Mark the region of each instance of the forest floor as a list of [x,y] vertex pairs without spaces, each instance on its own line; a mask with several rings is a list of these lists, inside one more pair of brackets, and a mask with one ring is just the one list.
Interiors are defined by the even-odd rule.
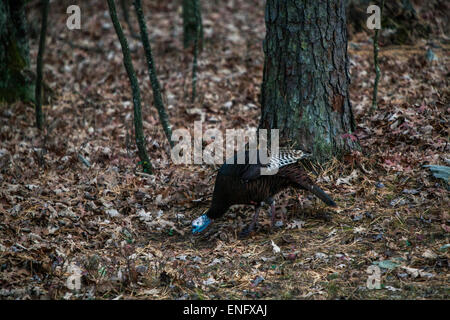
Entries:
[[[253,207],[234,207],[199,237],[191,236],[190,223],[209,207],[217,167],[209,165],[172,165],[170,151],[155,110],[143,50],[136,40],[129,38],[142,93],[144,126],[149,154],[155,168],[153,175],[141,174],[133,138],[133,109],[130,85],[122,63],[121,50],[104,3],[82,8],[82,29],[71,31],[66,28],[65,7],[52,3],[45,67],[45,81],[56,92],[56,99],[44,106],[48,127],[43,135],[34,127],[34,109],[22,103],[0,106],[0,299],[121,299],[449,299],[450,216],[448,191],[444,182],[433,177],[424,164],[444,165],[450,157],[448,144],[450,47],[448,39],[434,39],[432,49],[437,60],[429,61],[425,58],[429,43],[420,39],[415,46],[382,46],[380,57],[382,75],[379,91],[379,108],[370,116],[373,79],[372,45],[365,34],[355,35],[349,43],[351,70],[351,95],[362,151],[325,165],[315,180],[337,203],[339,208],[331,209],[306,193],[289,190],[277,196],[277,209],[287,212],[287,225],[270,231],[267,207],[263,210],[258,231],[248,238],[239,240],[237,233],[252,220]],[[194,121],[204,118],[203,128],[256,128],[259,118],[259,97],[263,68],[264,9],[261,1],[234,1],[235,6],[204,1],[205,44],[199,60],[198,100],[190,104],[192,53],[182,48],[182,22],[178,5],[171,1],[156,5],[152,0],[145,7],[158,75],[173,128],[188,128],[192,133]],[[369,266],[380,267],[380,289],[368,289]],[[39,28],[37,12],[30,12],[32,27]],[[31,39],[32,59],[36,58],[37,38]],[[79,274],[80,290],[71,290],[70,280],[75,282]]]

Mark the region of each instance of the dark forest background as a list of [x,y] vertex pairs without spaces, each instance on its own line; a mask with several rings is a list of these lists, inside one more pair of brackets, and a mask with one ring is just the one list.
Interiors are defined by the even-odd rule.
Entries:
[[[238,239],[237,232],[251,220],[251,207],[234,207],[210,230],[199,238],[191,236],[189,224],[209,207],[218,165],[174,165],[170,158],[170,144],[160,120],[161,115],[140,36],[138,21],[131,2],[124,1],[129,13],[127,19],[120,2],[115,0],[118,16],[127,39],[140,90],[143,140],[152,167],[146,169],[136,145],[133,94],[123,62],[122,50],[105,1],[81,1],[81,30],[69,30],[66,26],[68,1],[49,1],[45,51],[42,58],[42,129],[36,128],[36,73],[42,21],[42,1],[26,1],[23,16],[14,17],[14,23],[30,42],[17,44],[14,52],[21,53],[22,59],[5,49],[6,29],[0,28],[0,60],[13,62],[12,74],[4,62],[0,67],[0,232],[0,299],[338,299],[448,299],[449,237],[450,227],[448,182],[449,150],[449,4],[445,1],[386,1],[378,40],[380,75],[376,109],[372,109],[374,80],[373,31],[365,28],[367,0],[347,2],[348,58],[349,76],[348,99],[354,118],[354,130],[345,137],[360,147],[313,165],[312,178],[338,202],[338,208],[330,209],[305,193],[290,190],[277,196],[277,204],[288,216],[287,226],[270,231],[267,210],[263,208],[260,232],[247,239]],[[193,132],[193,121],[204,119],[204,129],[250,128],[260,126],[264,58],[263,43],[266,33],[264,0],[198,1],[202,24],[195,42],[184,37],[193,14],[183,17],[183,1],[141,1],[163,105],[173,129],[186,128]],[[369,290],[366,286],[368,266],[381,267],[381,290]],[[71,275],[80,275],[81,290],[71,290],[66,283]],[[17,82],[18,93],[4,87],[5,79]],[[0,27],[13,21],[0,14]],[[193,68],[197,75],[193,96]],[[447,167],[443,172],[427,165]],[[27,28],[19,27],[26,18]]]

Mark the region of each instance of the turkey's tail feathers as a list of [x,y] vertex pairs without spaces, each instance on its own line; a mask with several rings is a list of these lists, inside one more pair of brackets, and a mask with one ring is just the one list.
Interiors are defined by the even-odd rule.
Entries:
[[290,165],[284,167],[280,169],[279,176],[283,176],[289,178],[297,186],[303,189],[310,191],[325,203],[330,206],[336,207],[336,203],[321,189],[316,185],[312,181],[307,174],[300,166],[296,165]]
[[316,185],[310,185],[308,189],[315,195],[325,203],[330,206],[336,207],[337,206],[335,202],[332,200],[330,196],[329,196],[321,189]]

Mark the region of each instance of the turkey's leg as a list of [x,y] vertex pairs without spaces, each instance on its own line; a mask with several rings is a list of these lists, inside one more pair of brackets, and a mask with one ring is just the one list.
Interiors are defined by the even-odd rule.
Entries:
[[270,211],[271,215],[271,228],[273,228],[275,221],[276,216],[275,201],[273,199],[269,199],[269,202],[271,207]]
[[257,223],[258,215],[259,217],[260,206],[257,206],[255,209],[255,213],[249,226],[245,227],[239,234],[239,237],[242,238],[246,237],[254,230]]
[[249,227],[248,228],[248,232],[254,231],[252,230],[255,228],[257,221],[257,220],[259,216],[260,207],[259,206],[255,208],[255,213],[253,217],[252,221]]
[[281,218],[283,225],[283,227],[286,226],[286,219],[285,214],[282,209],[281,214]]

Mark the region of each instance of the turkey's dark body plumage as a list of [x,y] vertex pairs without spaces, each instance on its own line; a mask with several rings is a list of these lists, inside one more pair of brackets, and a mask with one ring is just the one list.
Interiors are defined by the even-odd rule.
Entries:
[[[312,181],[307,174],[297,162],[279,165],[277,173],[272,175],[261,175],[261,169],[265,167],[258,159],[257,164],[224,164],[220,169],[216,179],[211,207],[206,214],[210,219],[216,219],[222,216],[228,209],[231,205],[241,204],[254,205],[258,208],[262,202],[273,203],[272,197],[281,191],[289,187],[307,190],[313,193],[328,205],[335,206],[335,202],[317,186]],[[246,163],[248,163],[248,151],[246,154]]]

